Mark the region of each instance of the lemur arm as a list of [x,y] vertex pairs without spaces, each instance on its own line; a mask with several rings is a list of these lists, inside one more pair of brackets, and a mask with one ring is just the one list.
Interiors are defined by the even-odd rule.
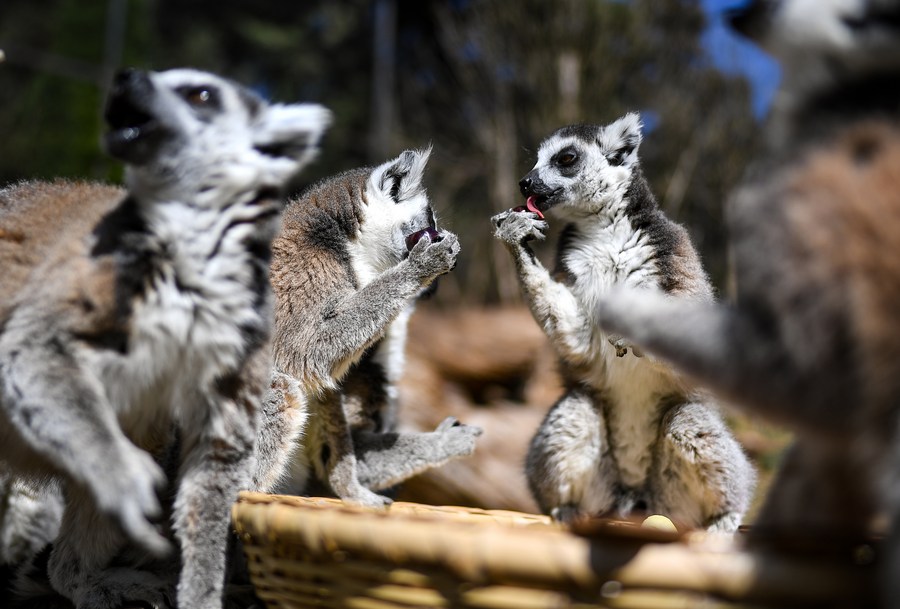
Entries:
[[149,454],[135,446],[121,431],[112,406],[107,400],[102,386],[78,355],[76,343],[50,319],[40,313],[41,309],[25,301],[6,323],[0,338],[0,407],[3,411],[2,417],[15,433],[3,435],[11,440],[6,447],[0,447],[0,455],[15,460],[32,451],[58,471],[88,490],[100,510],[113,517],[131,538],[156,555],[166,552],[170,546],[151,523],[162,512],[155,491],[164,484],[164,474]]
[[[322,268],[315,269],[317,276],[308,281],[322,296],[319,306],[306,308],[301,315],[291,315],[282,311],[276,316],[275,349],[276,367],[300,380],[304,386],[328,386],[360,358],[366,349],[383,336],[388,326],[420,291],[438,276],[452,269],[459,250],[458,238],[451,233],[444,233],[443,240],[433,243],[426,239],[420,240],[406,259],[386,271],[358,290],[345,287],[349,281],[334,281],[324,286],[329,274],[341,273],[336,264],[322,272]],[[307,318],[314,315],[314,321]]]
[[547,223],[536,218],[535,214],[519,212],[504,212],[492,218],[496,237],[503,241],[513,258],[524,297],[535,319],[558,350],[560,356],[574,364],[586,363],[592,360],[593,324],[588,312],[584,310],[567,286],[555,280],[537,258],[528,244],[530,239],[543,239]]

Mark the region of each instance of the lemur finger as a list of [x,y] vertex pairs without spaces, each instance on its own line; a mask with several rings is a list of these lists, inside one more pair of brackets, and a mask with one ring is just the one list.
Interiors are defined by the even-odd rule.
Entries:
[[445,431],[450,428],[457,426],[461,424],[454,416],[449,416],[443,420],[435,429],[436,432],[441,432]]
[[492,216],[491,221],[495,228],[499,228],[503,221],[512,213],[511,210],[508,210]]

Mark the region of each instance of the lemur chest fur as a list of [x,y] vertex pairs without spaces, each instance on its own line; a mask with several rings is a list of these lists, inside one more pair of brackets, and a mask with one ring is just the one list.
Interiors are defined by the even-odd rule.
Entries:
[[[389,238],[375,231],[377,235],[371,236],[366,234],[364,238],[348,242],[351,265],[351,271],[358,289],[362,289],[383,272],[398,262],[398,255],[389,245]],[[390,384],[398,382],[405,362],[405,345],[409,318],[415,309],[412,301],[387,327],[384,334],[373,337],[373,348],[369,357],[383,368],[389,385],[387,389],[392,393],[396,391]]]
[[[94,252],[115,257],[119,296],[129,299],[124,350],[92,350],[87,354],[111,394],[109,399],[125,421],[137,411],[148,417],[153,405],[176,411],[168,413],[175,418],[205,410],[197,404],[223,376],[236,372],[250,350],[260,345],[268,334],[266,312],[269,293],[265,278],[268,255],[265,246],[276,227],[267,203],[237,204],[225,212],[201,211],[174,204],[147,222],[140,234],[132,234],[134,246],[114,245],[109,252]],[[183,216],[194,215],[189,222]]]
[[[618,357],[606,334],[593,323],[590,335],[593,360],[576,373],[577,380],[592,387],[600,396],[598,408],[602,408],[608,431],[606,442],[617,463],[623,485],[634,487],[643,485],[652,460],[652,446],[656,443],[664,399],[675,391],[673,378],[666,368],[647,358],[637,358],[630,350],[624,357]],[[645,233],[634,229],[625,215],[612,218],[595,216],[573,225],[559,257],[566,271],[569,288],[588,318],[601,299],[617,284],[658,290],[658,269],[655,262],[656,253]]]

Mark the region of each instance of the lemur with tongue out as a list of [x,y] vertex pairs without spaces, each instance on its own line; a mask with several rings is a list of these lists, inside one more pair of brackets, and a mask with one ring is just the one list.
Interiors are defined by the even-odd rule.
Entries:
[[[723,421],[711,397],[674,372],[672,368],[600,329],[593,316],[597,304],[616,284],[655,290],[674,298],[713,301],[713,290],[685,229],[667,218],[658,206],[638,163],[637,151],[642,138],[639,115],[631,113],[608,125],[574,125],[560,128],[541,143],[534,168],[519,182],[526,204],[492,217],[496,237],[505,243],[514,259],[526,302],[556,350],[567,391],[550,410],[532,440],[525,466],[530,488],[541,508],[558,520],[569,521],[584,515],[628,515],[632,513],[660,513],[689,526],[728,532],[736,530],[751,499],[755,481],[754,469]],[[547,212],[567,222],[557,245],[555,272],[551,275],[528,246],[531,240],[545,238]]]

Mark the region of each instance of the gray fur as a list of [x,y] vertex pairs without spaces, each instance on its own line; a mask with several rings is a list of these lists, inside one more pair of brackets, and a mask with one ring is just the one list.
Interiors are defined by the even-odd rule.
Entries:
[[[900,485],[900,314],[900,260],[895,254],[900,238],[900,38],[894,25],[900,18],[900,2],[851,0],[822,4],[800,0],[774,3],[771,11],[762,13],[761,35],[770,47],[779,51],[785,68],[782,94],[792,102],[776,106],[769,126],[771,147],[749,172],[744,182],[730,197],[727,208],[737,292],[730,304],[676,302],[627,292],[609,295],[597,312],[605,328],[622,334],[695,377],[744,408],[791,427],[796,439],[770,492],[751,539],[755,544],[787,535],[839,542],[870,536],[879,517],[890,523],[879,561],[882,571],[882,607],[900,605]],[[811,73],[815,65],[834,68]]]
[[557,248],[557,270],[553,277],[533,254],[528,241],[543,238],[548,224],[530,211],[513,210],[494,216],[495,235],[505,243],[514,259],[526,301],[557,352],[568,391],[551,409],[532,440],[525,469],[533,494],[543,510],[563,521],[585,514],[627,514],[635,510],[665,514],[688,525],[734,532],[751,498],[755,477],[749,462],[723,422],[712,399],[690,385],[663,362],[644,355],[621,337],[602,332],[593,310],[616,286],[628,285],[673,302],[712,302],[712,290],[686,232],[661,214],[638,167],[637,150],[640,140],[640,122],[633,113],[607,126],[578,125],[559,129],[541,144],[536,165],[520,184],[530,206],[564,218],[568,222]]
[[63,499],[58,485],[53,483],[36,484],[29,480],[2,473],[0,477],[0,565],[19,565],[32,558],[58,535],[63,510]]
[[306,393],[310,414],[302,455],[295,463],[292,478],[280,490],[306,494],[317,485],[345,500],[382,507],[391,500],[374,492],[455,457],[471,454],[480,428],[444,423],[431,433],[396,433],[396,386],[402,370],[406,325],[416,299],[435,279],[453,268],[460,247],[456,235],[442,230],[438,242],[423,236],[408,253],[404,237],[424,228],[435,228],[435,220],[421,180],[430,151],[408,151],[381,166],[350,171],[318,184],[288,206],[281,233],[275,241],[271,275],[276,296],[275,369],[297,379]]
[[230,508],[238,490],[252,484],[260,403],[270,371],[269,336],[272,309],[266,273],[270,242],[277,229],[282,185],[311,157],[329,115],[322,107],[269,105],[227,80],[191,69],[157,73],[127,72],[117,77],[107,109],[107,150],[126,162],[127,191],[82,183],[24,183],[0,191],[4,230],[0,239],[0,259],[9,272],[0,277],[0,455],[15,476],[52,476],[65,486],[66,507],[47,567],[51,586],[80,609],[114,609],[129,601],[200,609],[221,607]]

